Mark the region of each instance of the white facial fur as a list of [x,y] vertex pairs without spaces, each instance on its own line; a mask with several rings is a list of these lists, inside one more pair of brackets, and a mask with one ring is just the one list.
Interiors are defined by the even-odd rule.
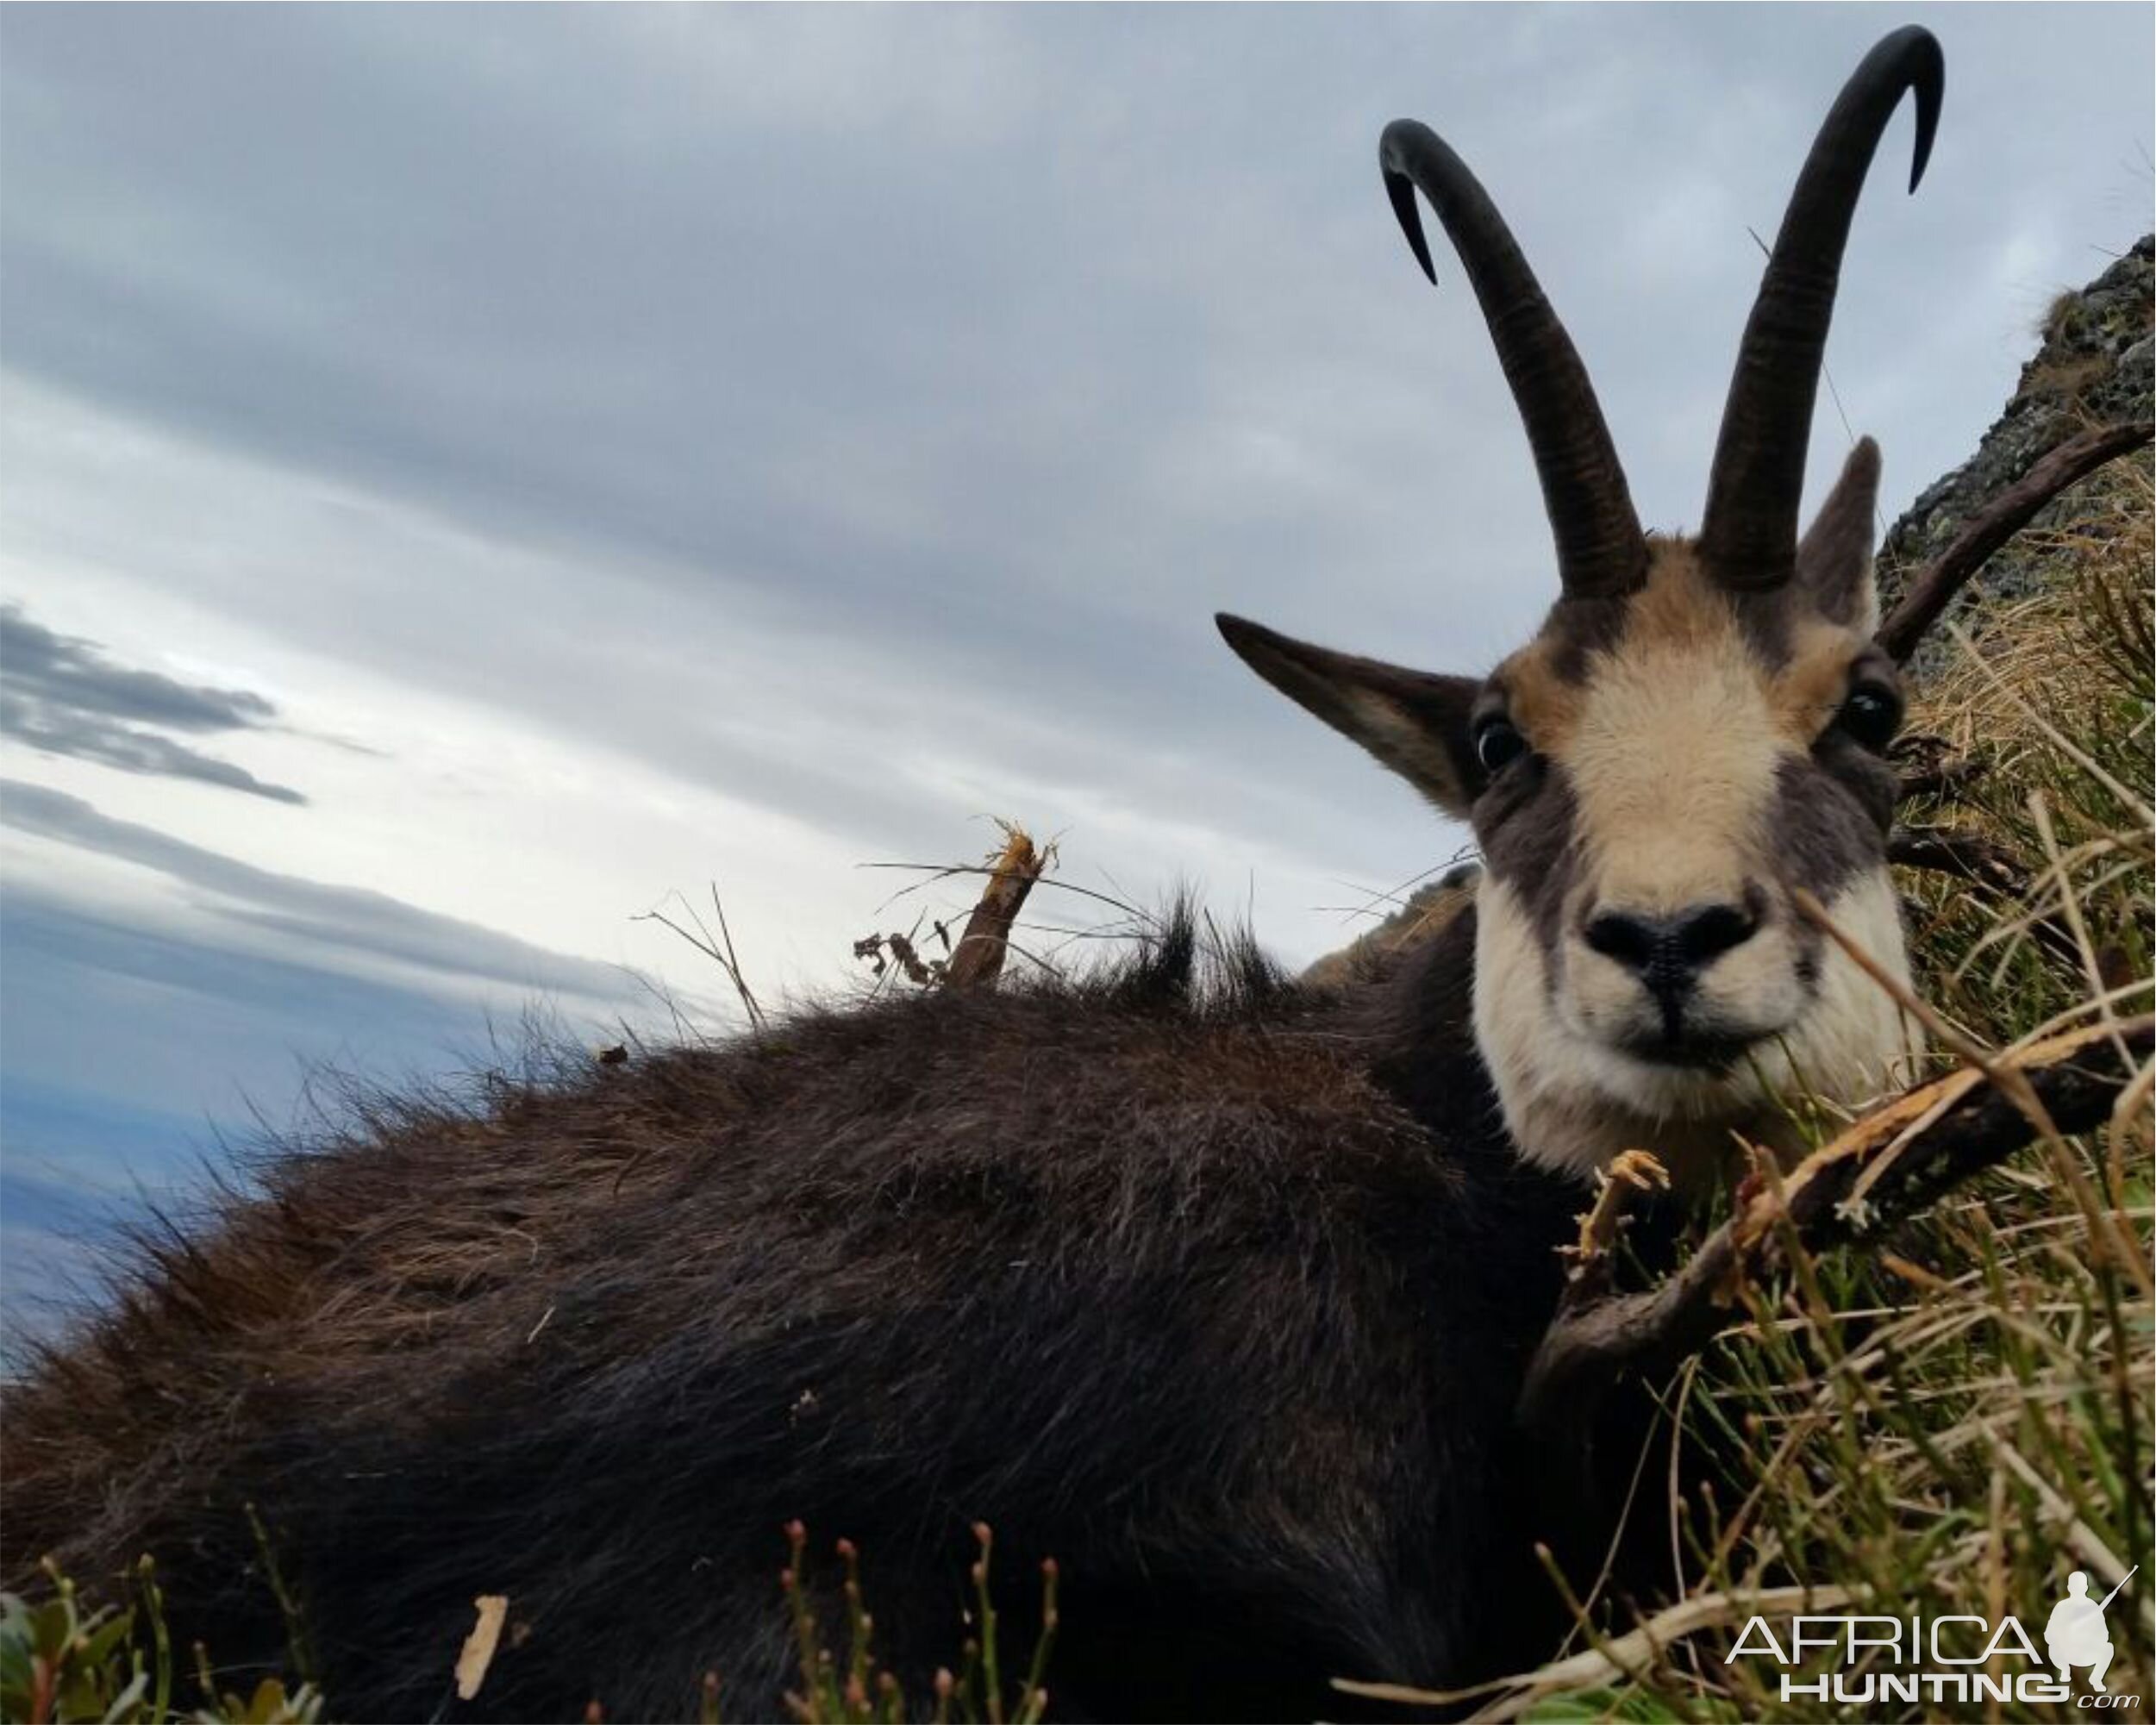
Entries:
[[[1685,547],[1668,543],[1619,641],[1592,656],[1584,678],[1558,678],[1538,647],[1516,656],[1505,672],[1514,719],[1570,789],[1572,846],[1536,879],[1509,880],[1496,868],[1479,889],[1474,1028],[1515,1141],[1531,1161],[1584,1176],[1626,1148],[1645,1148],[1691,1176],[1726,1164],[1737,1133],[1786,1150],[1796,1134],[1774,1097],[1807,1093],[1836,1103],[1864,1100],[1888,1087],[1922,1039],[1886,991],[1797,916],[1789,890],[1808,886],[1825,901],[1829,916],[1890,973],[1906,982],[1907,959],[1892,880],[1884,860],[1829,881],[1808,881],[1774,832],[1778,773],[1802,762],[1844,697],[1847,667],[1868,638],[1862,609],[1849,626],[1807,623],[1779,669],[1766,666],[1747,643],[1734,609],[1702,578]],[[1593,947],[1583,931],[1601,909],[1669,918],[1700,905],[1740,905],[1758,910],[1757,931],[1701,967],[1685,1008],[1688,1025],[1751,1045],[1722,1066],[1673,1065],[1631,1052],[1655,1040],[1663,1010],[1634,970]],[[1530,806],[1512,818],[1533,821],[1547,810]]]
[[[1835,946],[1822,949],[1816,993],[1784,1033],[1764,1042],[1722,1073],[1659,1066],[1633,1059],[1584,1028],[1555,996],[1541,944],[1515,892],[1486,875],[1478,885],[1474,1025],[1514,1140],[1528,1159],[1557,1172],[1587,1178],[1626,1148],[1650,1149],[1686,1184],[1705,1184],[1739,1155],[1736,1134],[1783,1153],[1800,1147],[1795,1127],[1779,1099],[1809,1095],[1849,1105],[1868,1099],[1906,1077],[1906,1064],[1922,1047],[1922,1034],[1881,987]],[[1907,961],[1894,887],[1884,868],[1850,881],[1826,906],[1830,916],[1890,972],[1906,982]]]

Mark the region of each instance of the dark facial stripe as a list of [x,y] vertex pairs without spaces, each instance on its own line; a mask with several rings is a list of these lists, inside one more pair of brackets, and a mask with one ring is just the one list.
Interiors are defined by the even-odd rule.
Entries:
[[1522,901],[1546,953],[1556,952],[1564,904],[1575,866],[1576,801],[1564,769],[1536,755],[1503,772],[1474,805],[1472,817],[1491,876],[1505,884]]
[[1770,819],[1771,849],[1788,884],[1804,886],[1824,901],[1857,874],[1884,866],[1884,838],[1892,821],[1896,782],[1890,768],[1847,737],[1830,730],[1809,757],[1787,759],[1778,766]]
[[1551,646],[1547,664],[1552,672],[1567,684],[1580,684],[1587,680],[1593,655],[1612,650],[1622,636],[1629,609],[1627,599],[1566,598],[1557,602],[1546,618],[1538,637]]
[[1727,594],[1746,642],[1760,665],[1770,671],[1778,670],[1790,662],[1800,613],[1791,587],[1765,591]]

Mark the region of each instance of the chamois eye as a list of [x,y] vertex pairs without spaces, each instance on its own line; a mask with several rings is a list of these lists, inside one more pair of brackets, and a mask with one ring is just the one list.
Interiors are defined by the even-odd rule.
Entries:
[[1883,750],[1897,731],[1903,716],[1901,701],[1891,691],[1877,686],[1859,686],[1849,695],[1837,716],[1836,723],[1862,747],[1875,751]]
[[1484,719],[1477,728],[1473,738],[1477,757],[1485,772],[1494,775],[1527,753],[1528,746],[1524,736],[1508,719],[1495,716]]

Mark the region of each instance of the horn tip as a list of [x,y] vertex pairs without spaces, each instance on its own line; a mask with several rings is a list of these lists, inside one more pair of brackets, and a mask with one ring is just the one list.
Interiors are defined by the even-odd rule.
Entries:
[[1386,191],[1397,220],[1423,274],[1434,286],[1438,279],[1415,200],[1415,190],[1412,180],[1396,167],[1393,150],[1394,136],[1410,122],[1397,122],[1387,128],[1380,144],[1380,161]]
[[1240,652],[1247,645],[1256,645],[1271,631],[1233,613],[1221,611],[1215,614],[1214,620],[1216,628],[1228,643]]
[[1270,681],[1278,682],[1278,667],[1289,654],[1284,651],[1297,645],[1276,631],[1234,614],[1223,611],[1215,613],[1214,622],[1225,644],[1242,661]]
[[1944,53],[1936,37],[1922,26],[1909,26],[1897,34],[1909,81],[1916,99],[1915,133],[1909,189],[1912,195],[1921,184],[1930,159],[1943,100]]

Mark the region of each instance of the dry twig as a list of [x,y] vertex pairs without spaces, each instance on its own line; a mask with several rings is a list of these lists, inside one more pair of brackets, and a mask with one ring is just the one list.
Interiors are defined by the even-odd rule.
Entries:
[[1753,1615],[1832,1610],[1850,1603],[1854,1595],[1841,1587],[1784,1587],[1761,1590],[1740,1598],[1720,1593],[1696,1596],[1667,1608],[1624,1635],[1605,1641],[1593,1648],[1521,1677],[1500,1679],[1459,1691],[1439,1691],[1399,1684],[1334,1678],[1334,1688],[1365,1698],[1426,1707],[1443,1707],[1488,1695],[1500,1697],[1471,1716],[1478,1722],[1515,1719],[1542,1700],[1557,1694],[1601,1686],[1624,1678],[1672,1645],[1701,1631],[1720,1628]]
[[721,933],[715,938],[686,898],[677,891],[670,896],[680,899],[693,932],[657,909],[629,920],[656,922],[717,963],[735,990],[753,1031],[759,1034],[767,1028],[767,1020],[746,978],[734,947],[716,884],[713,881],[709,888],[714,912]]

